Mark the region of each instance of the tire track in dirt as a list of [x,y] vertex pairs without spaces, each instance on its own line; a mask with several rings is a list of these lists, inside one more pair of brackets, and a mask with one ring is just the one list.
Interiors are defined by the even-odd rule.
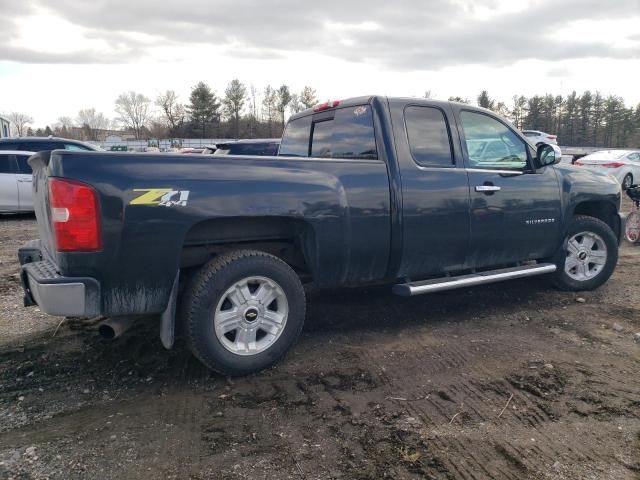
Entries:
[[[494,478],[496,472],[505,478],[522,478],[523,473],[531,474],[540,473],[540,465],[554,465],[560,455],[568,455],[586,462],[606,462],[606,456],[600,455],[597,448],[585,447],[580,443],[574,448],[559,443],[552,432],[560,414],[553,412],[553,403],[562,403],[565,397],[574,393],[564,391],[566,383],[556,369],[566,367],[561,364],[546,370],[542,362],[527,362],[520,365],[508,365],[503,376],[487,384],[475,379],[495,377],[495,372],[491,372],[479,361],[480,368],[474,368],[474,354],[459,347],[448,345],[437,352],[431,352],[428,357],[433,362],[429,372],[452,370],[463,370],[453,384],[442,384],[432,390],[424,402],[407,401],[405,409],[421,420],[424,429],[436,428],[442,431],[458,411],[456,419],[472,425],[480,425],[487,423],[495,427],[500,423],[507,423],[501,428],[515,429],[521,437],[533,434],[544,447],[537,446],[534,454],[515,443],[499,441],[500,436],[487,438],[489,444],[503,460],[495,471],[486,469],[486,465],[496,463],[496,459],[474,448],[472,443],[442,434],[429,438],[435,451],[447,453],[439,457],[448,471],[454,472],[462,478]],[[511,402],[512,409],[506,409],[504,418],[496,422],[496,405],[503,405],[510,393],[514,393]],[[385,373],[379,373],[388,391],[396,392],[396,380]],[[366,363],[377,365],[377,372],[384,372],[378,364],[379,359],[368,353],[365,358]],[[609,375],[604,384],[624,379]],[[411,397],[411,392],[401,392],[400,397]],[[523,353],[528,350],[525,344],[519,350]],[[460,457],[466,459],[463,466],[459,462]],[[420,340],[412,340],[421,348]],[[508,372],[514,369],[518,374]]]

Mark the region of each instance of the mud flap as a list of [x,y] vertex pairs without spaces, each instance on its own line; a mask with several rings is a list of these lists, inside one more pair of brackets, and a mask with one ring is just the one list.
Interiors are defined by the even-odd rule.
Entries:
[[163,345],[166,349],[171,349],[174,343],[175,337],[175,320],[179,280],[179,270],[175,277],[167,307],[161,315],[160,330],[160,338]]

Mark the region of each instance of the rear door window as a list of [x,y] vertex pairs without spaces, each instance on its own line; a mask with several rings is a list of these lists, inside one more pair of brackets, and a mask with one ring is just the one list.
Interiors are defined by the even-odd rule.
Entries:
[[405,109],[405,120],[409,144],[412,155],[416,163],[422,166],[435,167],[454,167],[449,129],[443,112],[439,108],[418,106],[412,106]]

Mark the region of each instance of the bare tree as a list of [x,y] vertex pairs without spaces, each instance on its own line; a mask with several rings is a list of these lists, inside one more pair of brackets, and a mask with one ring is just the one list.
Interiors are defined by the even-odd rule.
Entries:
[[165,93],[157,97],[155,104],[162,110],[162,114],[169,130],[170,135],[175,136],[185,121],[186,113],[184,105],[178,102],[178,95],[172,90],[167,90]]
[[258,117],[258,113],[257,98],[258,93],[255,85],[251,84],[249,90],[249,94],[250,96],[249,100],[250,104],[249,123],[249,137],[254,139],[257,121]]
[[302,105],[306,108],[310,108],[314,106],[314,105],[318,103],[317,96],[315,89],[314,89],[309,86],[305,86],[299,96],[299,100]]
[[72,118],[67,116],[63,116],[58,118],[58,120],[54,126],[55,129],[69,129],[73,128],[74,124],[74,122]]
[[291,100],[289,104],[289,108],[292,114],[296,114],[300,112],[305,109],[305,107],[301,100],[301,96],[295,93],[291,95]]
[[269,136],[273,138],[273,124],[277,112],[278,100],[278,96],[276,91],[268,84],[264,91],[263,99],[262,104],[262,111],[264,116],[264,120],[266,120],[268,127]]
[[101,112],[96,112],[95,108],[90,108],[78,111],[77,122],[83,129],[86,134],[88,140],[97,141],[98,139],[98,134],[100,130],[107,130],[110,125],[110,121]]
[[150,99],[142,94],[130,91],[121,95],[116,99],[115,106],[115,110],[119,116],[119,120],[128,128],[132,129],[137,139],[139,139],[143,128],[147,123],[149,119],[149,113]]
[[11,112],[9,115],[9,120],[14,127],[19,137],[22,137],[26,132],[26,128],[28,124],[33,123],[33,118],[29,115],[18,112]]

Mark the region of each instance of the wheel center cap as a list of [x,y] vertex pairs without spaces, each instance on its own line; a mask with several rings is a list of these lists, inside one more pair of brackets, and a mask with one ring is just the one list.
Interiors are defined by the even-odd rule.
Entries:
[[578,258],[583,261],[587,258],[587,253],[583,251],[578,254]]
[[258,317],[258,309],[254,307],[249,307],[244,313],[244,317],[245,321],[251,323],[256,321]]

